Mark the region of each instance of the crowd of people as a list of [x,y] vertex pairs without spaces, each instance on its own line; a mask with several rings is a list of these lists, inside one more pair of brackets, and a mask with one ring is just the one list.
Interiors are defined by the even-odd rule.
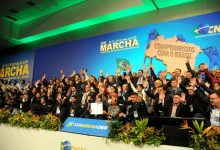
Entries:
[[[220,126],[220,70],[218,69],[208,70],[206,63],[201,63],[197,69],[192,70],[188,60],[186,64],[188,71],[183,73],[180,68],[175,69],[171,74],[171,77],[168,81],[166,71],[161,71],[158,76],[154,73],[154,69],[151,64],[149,70],[145,68],[140,70],[136,73],[131,71],[131,66],[128,66],[126,70],[124,71],[117,70],[116,74],[114,75],[103,74],[102,70],[100,70],[100,76],[97,78],[92,75],[89,76],[86,69],[83,69],[78,75],[74,70],[68,78],[61,69],[61,76],[48,79],[44,73],[41,80],[37,80],[31,86],[29,82],[21,82],[21,80],[11,82],[7,80],[0,79],[0,109],[9,110],[12,114],[30,111],[35,114],[40,115],[51,113],[59,117],[62,123],[67,117],[71,116],[84,118],[107,119],[118,119],[125,122],[129,121],[131,122],[137,119],[142,119],[150,116],[161,117],[165,116],[170,117],[187,117],[204,118],[208,121],[206,122],[216,126]],[[93,103],[101,104],[102,113],[95,114],[93,109],[91,107]]]

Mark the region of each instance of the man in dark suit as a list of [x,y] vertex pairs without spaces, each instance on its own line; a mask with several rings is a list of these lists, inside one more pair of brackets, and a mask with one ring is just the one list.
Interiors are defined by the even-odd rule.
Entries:
[[24,94],[23,96],[22,94],[22,99],[20,103],[20,110],[23,112],[28,112],[30,109],[30,100],[28,94]]
[[70,116],[70,109],[69,98],[65,97],[64,97],[60,94],[58,94],[56,99],[56,103],[53,109],[53,114],[54,114],[59,117],[61,122],[63,123],[66,119],[66,118]]
[[171,87],[169,87],[167,88],[167,92],[173,96],[173,95],[178,94],[178,95],[182,93],[182,89],[177,86],[178,84],[177,80],[173,79],[171,81]]
[[78,91],[77,90],[77,86],[76,85],[72,85],[70,88],[70,91],[68,91],[67,96],[68,97],[72,97],[72,96],[76,97],[76,99],[80,102],[81,102],[82,96],[80,92]]
[[131,89],[128,84],[123,84],[122,88],[122,92],[121,95],[123,99],[124,100],[128,100],[128,96],[129,97],[131,93]]
[[189,107],[187,107],[187,105],[182,104],[184,103],[180,103],[180,95],[178,94],[174,94],[173,97],[173,103],[167,105],[166,110],[166,116],[173,117],[185,117],[189,115],[187,115],[189,112]]
[[190,108],[190,113],[189,117],[196,117],[203,118],[209,116],[209,111],[210,111],[208,107],[210,104],[209,102],[199,89],[199,88],[193,85],[192,85],[187,88],[186,99],[186,106],[187,104]]
[[145,81],[144,74],[144,73],[142,69],[138,70],[138,76],[135,76],[137,77],[132,76],[131,69],[130,71],[131,68],[127,70],[128,72],[128,74],[131,78],[131,80],[135,87],[139,84],[143,84],[144,79]]
[[70,116],[79,117],[80,116],[82,112],[81,113],[82,110],[81,104],[78,99],[77,101],[77,98],[79,97],[75,96],[71,96],[73,97],[70,97],[70,104],[69,102],[70,106]]
[[161,86],[157,88],[158,92],[157,94],[153,95],[148,92],[147,94],[151,94],[148,96],[151,96],[154,100],[153,104],[154,112],[156,116],[164,116],[166,113],[166,108],[168,104],[172,103],[172,97],[171,95],[166,93],[166,88],[165,86]]
[[123,102],[125,104],[127,104],[127,111],[125,115],[122,111],[119,115],[120,118],[124,118],[124,120],[125,122],[130,121],[128,122],[134,123],[135,120],[139,120],[147,117],[148,113],[146,107],[146,105],[143,99],[139,99],[141,98],[137,95],[139,94],[135,92],[133,92],[129,98],[129,101],[125,102],[127,101],[120,101]]
[[[118,89],[118,93],[119,97],[118,99],[125,101],[128,101],[128,97],[129,97],[131,93],[131,89],[128,84],[123,84],[122,89],[121,91],[119,87]],[[126,113],[126,105],[122,104],[119,104],[120,110],[125,113]]]
[[219,91],[215,91],[215,92],[211,94],[209,99],[210,99],[211,104],[213,107],[210,114],[210,121],[211,125],[216,127],[216,128],[220,129],[220,93]]

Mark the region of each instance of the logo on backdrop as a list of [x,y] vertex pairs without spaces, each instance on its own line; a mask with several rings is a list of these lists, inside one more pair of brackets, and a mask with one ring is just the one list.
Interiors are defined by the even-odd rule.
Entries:
[[203,37],[212,36],[220,34],[220,24],[218,25],[217,25],[201,24],[197,26],[196,26],[194,31],[195,35],[195,37]]
[[6,79],[19,79],[20,75],[21,76],[24,78],[28,78],[29,76],[29,61],[27,60],[23,60],[21,61],[5,64],[3,64],[0,69],[0,77]]
[[86,148],[76,146],[72,146],[71,142],[69,141],[63,141],[65,142],[61,142],[61,145],[60,150],[86,150]]
[[89,119],[79,118],[72,117],[68,117],[63,124],[61,131],[66,132],[78,133],[83,134],[97,136],[103,137],[107,137],[108,135],[110,130],[106,120]]
[[132,36],[134,37],[122,38],[124,39],[119,39],[108,41],[102,41],[100,45],[100,53],[105,53],[118,51],[131,49],[135,48],[139,48],[139,44],[136,36]]
[[85,128],[92,129],[103,130],[107,130],[108,128],[107,124],[106,126],[98,125],[88,124],[90,123],[85,124],[77,122],[72,121],[66,124],[68,125],[65,126],[70,127],[74,127]]

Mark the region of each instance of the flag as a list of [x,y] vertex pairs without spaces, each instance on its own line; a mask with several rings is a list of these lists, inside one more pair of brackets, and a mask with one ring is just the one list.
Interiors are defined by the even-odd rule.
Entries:
[[128,60],[126,59],[121,58],[117,58],[116,61],[117,69],[120,69],[121,71],[125,71],[130,64]]

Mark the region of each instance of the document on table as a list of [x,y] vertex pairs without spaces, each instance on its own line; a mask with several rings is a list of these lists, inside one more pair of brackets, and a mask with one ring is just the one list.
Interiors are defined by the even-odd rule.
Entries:
[[91,103],[91,112],[92,110],[91,114],[98,115],[99,114],[103,114],[103,103]]

